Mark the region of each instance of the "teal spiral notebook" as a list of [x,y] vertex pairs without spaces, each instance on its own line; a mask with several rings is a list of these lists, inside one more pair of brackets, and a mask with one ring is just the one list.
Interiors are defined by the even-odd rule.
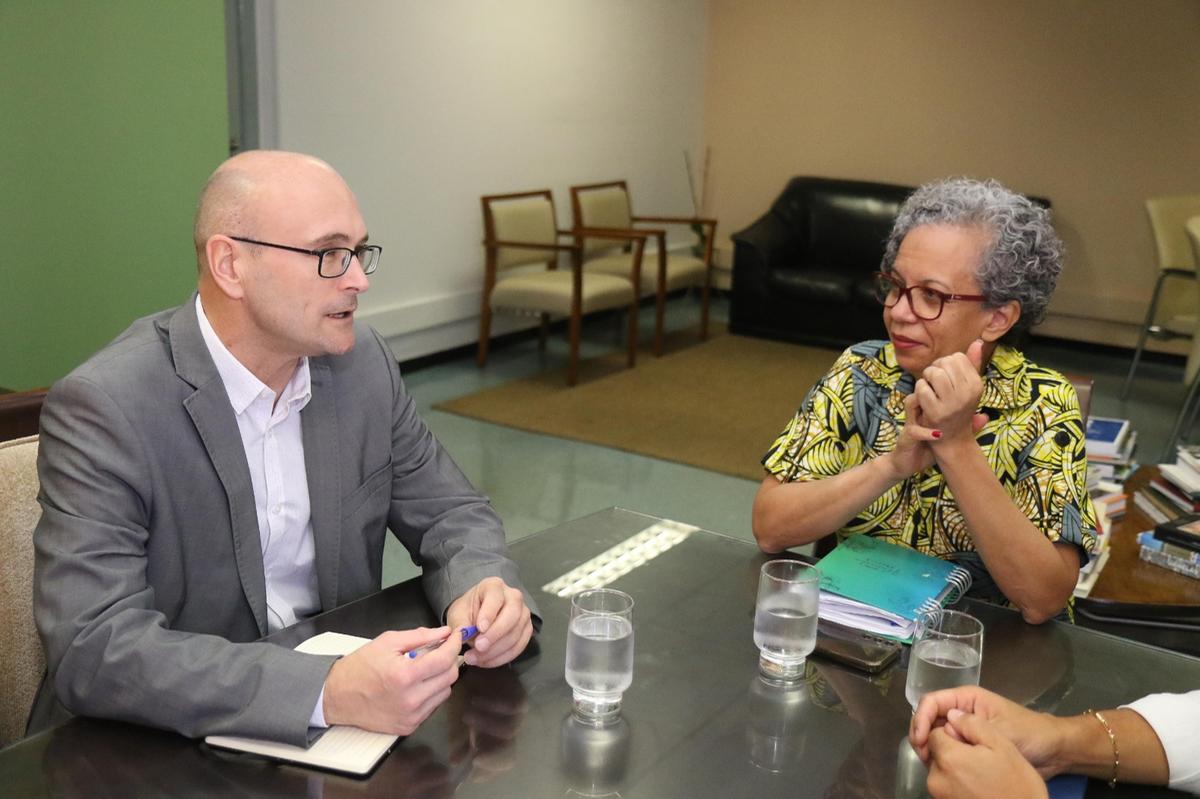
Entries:
[[953,603],[970,588],[971,579],[968,571],[950,562],[924,554],[912,549],[860,534],[846,538],[817,564],[820,571],[820,618],[911,644],[918,614]]

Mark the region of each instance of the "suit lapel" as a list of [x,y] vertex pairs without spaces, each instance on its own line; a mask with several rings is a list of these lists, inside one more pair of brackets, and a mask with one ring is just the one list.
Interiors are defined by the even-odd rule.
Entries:
[[330,369],[322,358],[310,358],[311,397],[301,414],[305,464],[309,489],[310,512],[314,537],[316,568],[322,610],[330,610],[338,604],[337,598],[341,534],[340,525],[340,509],[341,487],[337,479],[329,479],[341,473],[338,467],[339,448],[337,414]]
[[199,328],[194,295],[170,319],[168,333],[177,374],[196,389],[183,403],[194,424],[225,491],[228,502],[236,563],[240,581],[261,635],[268,633],[264,567],[252,485],[240,432],[224,386],[208,351]]

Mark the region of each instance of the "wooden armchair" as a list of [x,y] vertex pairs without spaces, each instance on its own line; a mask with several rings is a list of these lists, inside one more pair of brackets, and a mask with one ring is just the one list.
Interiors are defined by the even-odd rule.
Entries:
[[[701,339],[707,339],[713,251],[717,220],[702,217],[633,215],[626,181],[612,182],[573,186],[571,190],[574,227],[577,233],[600,230],[623,233],[639,233],[655,239],[657,244],[657,269],[641,271],[640,278],[634,273],[628,248],[614,247],[612,240],[603,240],[591,233],[583,237],[584,271],[620,275],[638,284],[641,294],[656,296],[655,356],[662,355],[663,329],[666,293],[685,286],[700,286],[702,291]],[[667,253],[665,228],[634,228],[635,224],[659,224],[699,225],[703,230],[704,258]]]
[[[628,366],[633,367],[636,360],[638,295],[627,278],[598,272],[586,272],[582,267],[583,249],[576,237],[578,232],[558,230],[551,191],[544,190],[485,196],[481,199],[484,225],[485,271],[477,361],[481,367],[486,363],[493,311],[508,311],[540,316],[542,345],[549,316],[566,316],[569,322],[568,386],[577,382],[579,345],[582,317],[591,312],[628,306]],[[631,264],[635,282],[640,275],[645,236],[639,233],[587,231],[588,236],[632,246]],[[569,254],[570,270],[558,270],[558,260],[561,253]],[[570,244],[559,240],[570,235]]]

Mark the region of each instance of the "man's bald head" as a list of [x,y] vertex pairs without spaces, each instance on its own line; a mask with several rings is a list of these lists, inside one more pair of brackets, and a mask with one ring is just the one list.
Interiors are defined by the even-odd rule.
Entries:
[[324,172],[342,181],[330,164],[312,156],[284,151],[254,150],[237,154],[223,162],[209,178],[200,193],[193,231],[198,268],[202,273],[206,266],[205,244],[213,234],[257,235],[262,222],[259,217],[265,197],[308,173]]
[[353,347],[355,337],[353,319],[359,295],[370,287],[360,258],[343,261],[348,268],[334,279],[320,273],[318,251],[342,247],[355,251],[367,242],[368,232],[352,190],[329,164],[305,154],[271,151],[249,151],[229,159],[214,172],[201,193],[194,230],[199,276],[197,287],[203,313],[229,351],[260,380],[279,393],[296,368],[300,358],[345,353]]

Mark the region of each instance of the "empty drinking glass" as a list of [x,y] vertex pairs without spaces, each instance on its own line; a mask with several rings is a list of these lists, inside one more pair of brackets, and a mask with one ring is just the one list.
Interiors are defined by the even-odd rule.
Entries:
[[615,721],[619,713],[622,695],[632,682],[634,640],[632,622],[633,599],[626,593],[613,589],[602,588],[583,591],[572,597],[566,649],[566,680],[573,690],[573,710],[577,717],[589,723],[602,725]]
[[952,610],[938,610],[921,615],[910,656],[906,687],[906,697],[914,709],[926,693],[964,685],[978,685],[980,672],[983,640],[983,625],[978,619],[966,613]]
[[766,679],[787,682],[799,679],[803,675],[805,658],[815,649],[818,614],[820,573],[816,567],[797,560],[775,560],[765,563],[761,568],[754,624],[754,643],[760,649],[759,670]]

